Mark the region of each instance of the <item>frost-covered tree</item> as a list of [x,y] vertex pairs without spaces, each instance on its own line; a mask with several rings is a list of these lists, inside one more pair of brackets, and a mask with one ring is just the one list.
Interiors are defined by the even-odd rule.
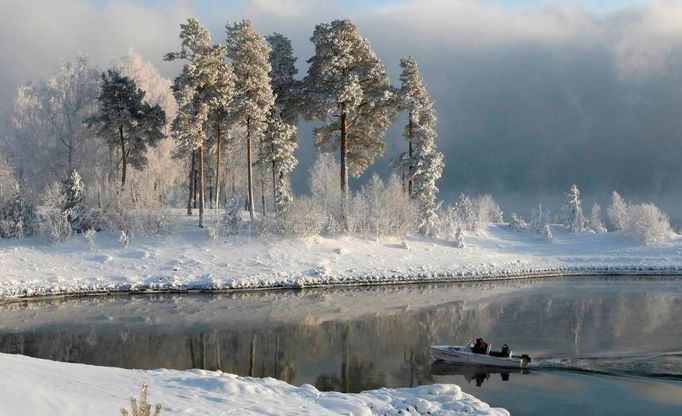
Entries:
[[454,212],[459,221],[460,225],[465,229],[471,231],[477,231],[477,217],[475,207],[470,198],[470,197],[462,193],[458,198],[454,205]]
[[604,233],[608,231],[604,226],[602,221],[601,206],[595,202],[592,206],[589,219],[589,223],[590,229],[597,233]]
[[177,114],[177,104],[172,89],[172,81],[161,75],[155,66],[137,51],[130,49],[127,53],[114,62],[114,68],[122,75],[133,79],[138,87],[145,93],[144,101],[151,106],[159,105],[166,115],[166,123],[164,131],[166,137],[158,142],[155,148],[147,148],[146,155],[148,161],[147,166],[144,170],[137,172],[128,180],[130,188],[138,205],[149,208],[163,204],[179,202],[180,192],[180,187],[184,182],[183,161],[177,157],[177,149],[176,142],[170,138],[171,126]]
[[15,183],[11,189],[6,189],[0,197],[0,238],[21,238],[35,234],[39,227],[38,216],[34,205],[23,196],[19,185]]
[[10,164],[8,160],[3,156],[5,155],[0,154],[0,201],[2,201],[10,195],[14,193],[16,188],[18,187],[18,182],[14,172],[14,168]]
[[8,147],[8,152],[22,180],[38,190],[43,188],[51,177],[62,177],[73,169],[91,172],[98,162],[97,155],[98,144],[84,122],[97,112],[97,98],[100,92],[100,72],[82,55],[71,61],[61,61],[51,77],[38,83],[25,85],[18,89],[11,116],[13,131],[13,139]]
[[270,113],[267,123],[267,127],[264,132],[263,163],[271,163],[272,167],[275,205],[276,213],[280,214],[292,200],[289,190],[288,179],[289,173],[294,169],[298,162],[294,155],[298,143],[295,126],[284,122],[278,113],[273,109]]
[[514,212],[513,212],[510,217],[509,227],[513,229],[518,232],[525,231],[528,226],[526,222],[518,213]]
[[266,126],[267,117],[274,102],[274,97],[270,83],[269,75],[271,70],[269,59],[270,48],[263,36],[256,32],[252,24],[248,19],[231,25],[226,24],[227,42],[227,57],[231,60],[235,77],[235,93],[231,116],[235,122],[240,124],[245,130],[245,136],[247,159],[247,178],[248,206],[251,219],[254,220],[252,140],[259,138]]
[[120,167],[121,175],[121,191],[125,188],[127,173],[129,164],[138,169],[144,168],[148,162],[147,155],[147,146],[154,147],[164,136],[164,131],[166,123],[166,115],[159,105],[152,106],[144,101],[144,93],[131,78],[122,75],[116,70],[109,70],[102,75],[102,90],[98,99],[100,106],[99,112],[87,122],[92,125],[97,125],[99,134],[105,139],[111,150],[117,154],[116,167]]
[[[222,70],[224,65],[223,56],[225,49],[220,45],[210,46],[210,35],[208,30],[195,19],[191,18],[186,23],[180,25],[181,51],[166,54],[164,59],[169,61],[180,60],[186,61],[181,73],[176,79],[173,87],[178,107],[178,113],[173,123],[173,135],[178,145],[178,152],[192,155],[192,160],[198,159],[199,219],[199,226],[204,227],[205,189],[205,151],[209,118],[216,105],[222,105],[221,101],[216,99],[216,85],[226,80],[226,74]],[[190,201],[192,194],[192,181],[190,176]],[[192,212],[188,207],[188,213]]]
[[531,211],[530,226],[536,233],[543,234],[545,227],[545,225],[549,225],[550,211],[543,208],[542,204],[539,204]]
[[341,223],[347,230],[348,186],[348,172],[355,176],[360,175],[383,151],[385,146],[381,139],[388,128],[393,111],[392,106],[393,93],[383,65],[366,39],[359,34],[357,26],[351,20],[336,20],[329,23],[317,25],[311,39],[315,47],[315,55],[309,59],[308,74],[304,82],[306,94],[304,100],[306,118],[319,120],[324,124],[314,132],[316,147],[323,152],[340,152]]
[[628,205],[623,199],[619,193],[613,190],[611,197],[610,204],[607,210],[608,217],[612,227],[616,230],[622,230],[626,227],[628,220]]
[[562,212],[563,221],[564,225],[568,227],[571,232],[580,232],[585,230],[587,222],[582,208],[580,197],[580,192],[577,186],[574,183],[566,194],[568,200],[564,206]]
[[350,231],[361,234],[370,235],[376,238],[383,236],[402,236],[414,232],[417,214],[414,204],[403,190],[400,179],[394,175],[385,184],[377,174],[373,174],[367,183],[354,195],[350,206],[352,214],[349,218]]
[[284,122],[288,124],[295,125],[298,118],[298,110],[301,83],[293,77],[299,72],[295,66],[297,59],[294,55],[291,41],[286,37],[278,33],[274,33],[265,37],[270,47],[269,60],[271,67],[270,78],[270,82],[275,99],[274,106]]
[[414,197],[421,211],[420,231],[424,234],[433,234],[438,207],[436,182],[441,176],[444,165],[443,154],[437,151],[435,143],[436,134],[435,127],[436,119],[432,101],[419,71],[416,61],[411,57],[405,57],[400,63],[402,70],[400,77],[401,87],[398,93],[398,108],[407,113],[407,123],[404,134],[408,142],[408,150],[400,160],[402,170],[406,172],[407,190],[408,194]]
[[463,231],[461,227],[457,227],[455,234],[454,246],[457,248],[465,248],[465,243],[464,238]]
[[623,230],[625,234],[644,242],[647,245],[662,242],[669,238],[672,234],[672,230],[667,216],[662,212],[653,204],[648,204],[635,204],[628,207],[628,212],[627,221]]
[[323,209],[325,213],[335,218],[339,216],[339,204],[341,196],[339,184],[339,164],[335,159],[333,154],[321,153],[314,164],[309,171],[309,177],[308,184],[313,198]]

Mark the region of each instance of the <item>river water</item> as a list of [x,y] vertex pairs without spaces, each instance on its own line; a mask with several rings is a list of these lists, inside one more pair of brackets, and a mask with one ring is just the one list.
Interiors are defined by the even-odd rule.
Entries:
[[[578,277],[488,282],[255,292],[203,295],[126,295],[33,301],[0,305],[0,352],[17,353],[54,360],[130,368],[218,369],[236,374],[275,377],[296,385],[310,383],[322,390],[353,392],[384,387],[402,387],[433,383],[455,383],[486,402],[522,415],[599,415],[682,414],[682,278],[608,277]],[[450,366],[433,362],[427,351],[431,344],[464,343],[481,335],[497,347],[507,342],[515,353],[529,353],[534,359],[530,371],[493,372],[480,368]]]

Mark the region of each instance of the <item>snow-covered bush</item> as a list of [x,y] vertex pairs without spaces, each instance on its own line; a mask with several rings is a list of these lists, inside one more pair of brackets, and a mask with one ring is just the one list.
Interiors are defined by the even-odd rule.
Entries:
[[321,227],[320,218],[323,218],[323,209],[314,198],[303,196],[295,199],[279,217],[279,226],[282,233],[286,235],[305,237],[319,235],[321,231]]
[[129,248],[130,240],[129,234],[122,230],[119,237],[118,242],[121,247],[121,248],[125,249]]
[[[139,403],[133,396],[130,400],[131,412],[130,414],[127,409],[123,408],[121,411],[122,416],[160,416],[162,408],[160,404],[153,406],[148,400],[147,395],[148,385],[142,382]],[[154,412],[151,411],[154,406]]]
[[339,178],[340,165],[336,161],[333,154],[327,153],[320,153],[316,162],[311,168],[309,172],[309,186],[313,200],[320,206],[325,214],[332,215],[338,219],[341,198],[340,187],[340,176]]
[[461,227],[458,227],[455,234],[454,246],[457,248],[464,248],[465,246],[463,231]]
[[624,231],[625,234],[644,242],[646,245],[664,241],[670,237],[672,230],[667,216],[662,212],[653,204],[646,203],[644,204],[636,204],[628,206]]
[[18,186],[18,182],[15,175],[14,170],[7,159],[0,153],[0,201],[3,201],[7,198],[14,195],[15,190]]
[[43,223],[45,228],[44,232],[51,244],[59,245],[71,237],[73,230],[66,213],[51,208],[46,214],[43,219]]
[[453,237],[457,227],[461,227],[465,230],[477,232],[483,227],[489,224],[502,222],[502,211],[491,195],[487,194],[479,195],[472,198],[462,193],[452,207],[448,207],[441,215],[446,218],[440,219],[438,235],[446,235]]
[[0,238],[21,238],[35,234],[38,230],[38,218],[35,207],[23,197],[18,186],[15,186],[12,192],[8,192],[0,201]]
[[542,236],[547,240],[551,242],[556,242],[551,232],[551,228],[549,224],[545,223],[542,229]]
[[607,209],[608,217],[612,228],[616,230],[622,230],[626,227],[628,219],[628,205],[623,199],[619,193],[613,190],[611,197],[610,205]]
[[343,228],[335,216],[330,213],[327,213],[327,217],[324,225],[322,230],[322,234],[328,236],[334,236],[343,233]]
[[90,229],[85,230],[83,234],[84,237],[88,243],[90,250],[93,251],[95,247],[95,243],[97,231],[94,229],[90,228]]
[[216,240],[218,236],[217,230],[215,226],[211,224],[207,224],[205,230],[206,228],[206,233],[208,240]]
[[594,203],[592,207],[589,219],[589,225],[590,229],[596,233],[603,233],[608,232],[602,221],[601,209],[600,204]]
[[175,229],[175,224],[172,218],[171,212],[168,208],[160,207],[148,209],[143,209],[135,211],[135,231],[143,235],[168,235],[173,233]]
[[226,205],[223,216],[220,221],[220,225],[219,230],[222,235],[231,235],[238,234],[239,232],[242,220],[241,213],[242,207],[242,203],[239,198],[233,197]]
[[459,218],[456,207],[454,206],[448,206],[439,216],[439,221],[436,236],[442,239],[447,239],[454,238],[458,229],[462,228],[462,223]]
[[393,174],[385,185],[376,173],[352,198],[350,206],[350,218],[349,225],[350,231],[363,235],[382,236],[403,236],[411,234],[416,230],[417,220],[417,209],[403,189],[400,180]]
[[586,231],[586,225],[587,221],[583,212],[580,197],[580,192],[577,186],[574,183],[566,194],[568,200],[562,209],[562,221],[564,226],[568,227],[572,233]]
[[530,224],[530,228],[539,234],[544,234],[545,225],[549,224],[550,211],[543,208],[542,204],[538,204],[531,212]]
[[490,194],[484,194],[472,198],[472,202],[477,213],[478,221],[479,225],[484,225],[494,223],[499,223],[503,222],[503,212],[499,206]]
[[515,231],[520,232],[525,231],[528,226],[528,225],[525,221],[518,213],[514,212],[513,211],[510,218],[509,227],[515,230]]

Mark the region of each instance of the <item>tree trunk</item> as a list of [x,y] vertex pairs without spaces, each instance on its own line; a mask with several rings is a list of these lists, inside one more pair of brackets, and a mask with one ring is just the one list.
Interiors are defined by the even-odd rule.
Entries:
[[199,227],[203,228],[204,224],[204,209],[205,205],[204,188],[204,148],[203,143],[199,149],[199,210]]
[[125,148],[125,142],[123,132],[123,126],[119,124],[119,133],[120,141],[122,156],[122,168],[121,187],[121,191],[123,191],[125,186],[126,178],[127,164],[127,160]]
[[215,191],[214,208],[216,211],[219,209],[220,187],[220,178],[221,156],[221,133],[220,124],[216,122],[216,140],[217,138],[216,147],[216,151],[215,176],[214,180],[215,184]]
[[412,164],[413,152],[413,125],[412,116],[410,115],[408,126],[408,147],[409,163],[408,170],[408,195],[412,198],[412,184],[413,186],[412,177],[412,172],[413,168]]
[[263,171],[265,169],[265,165],[263,162],[264,154],[262,135],[259,141],[259,159],[260,163],[259,176],[262,209],[263,219],[264,221],[267,214],[265,194],[265,175]]
[[250,118],[247,118],[247,132],[246,137],[247,155],[247,159],[248,197],[248,208],[251,222],[255,221],[254,220],[254,211],[253,188],[252,156],[251,131]]
[[275,152],[274,142],[271,142],[271,155],[273,155],[272,166],[272,177],[273,197],[273,201],[277,201],[277,196],[276,175],[276,164],[274,158],[274,150]]
[[192,150],[191,158],[191,162],[189,176],[189,193],[187,207],[187,215],[190,216],[192,215],[192,202],[194,190],[194,176],[195,166],[196,152]]
[[347,232],[349,227],[348,220],[348,180],[347,157],[347,115],[343,113],[340,120],[341,124],[340,162],[340,173],[341,207],[341,223],[343,230]]

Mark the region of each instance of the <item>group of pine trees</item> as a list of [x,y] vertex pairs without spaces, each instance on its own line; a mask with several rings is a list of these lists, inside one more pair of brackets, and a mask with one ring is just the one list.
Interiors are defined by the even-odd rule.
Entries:
[[212,44],[208,30],[194,18],[181,25],[181,50],[164,56],[169,61],[180,60],[184,62],[181,74],[175,80],[173,88],[178,105],[178,113],[173,123],[172,133],[178,145],[179,152],[191,158],[188,211],[191,212],[193,195],[198,195],[199,225],[204,225],[206,160],[207,151],[213,154],[213,207],[219,207],[221,188],[221,148],[243,146],[246,159],[246,186],[245,205],[253,221],[258,202],[263,216],[267,215],[266,195],[272,194],[275,214],[281,215],[292,200],[287,176],[297,164],[294,152],[298,146],[297,125],[301,118],[320,123],[314,132],[314,142],[319,151],[325,153],[338,152],[340,203],[338,220],[345,231],[349,226],[349,175],[360,176],[384,150],[383,137],[397,112],[402,110],[409,116],[405,131],[409,150],[396,163],[410,196],[421,210],[419,230],[426,234],[433,233],[438,204],[436,183],[443,169],[443,155],[435,149],[435,117],[433,105],[414,59],[402,59],[401,88],[391,86],[383,64],[351,20],[339,20],[317,26],[311,38],[316,52],[308,61],[308,71],[305,79],[297,80],[296,59],[289,39],[278,33],[265,37],[258,34],[249,20],[226,25],[226,44]]
[[[360,176],[384,151],[383,137],[398,113],[406,114],[406,151],[392,161],[403,191],[418,210],[418,230],[425,234],[435,234],[439,207],[436,183],[443,170],[443,155],[436,149],[435,110],[414,58],[401,59],[400,86],[392,86],[380,59],[352,21],[339,20],[317,25],[311,38],[315,50],[304,77],[297,79],[296,57],[289,39],[278,33],[262,36],[248,20],[225,25],[225,42],[213,43],[208,30],[192,17],[180,26],[180,49],[166,54],[163,59],[183,63],[180,73],[170,85],[134,51],[101,74],[83,55],[74,62],[62,62],[52,79],[19,88],[12,117],[14,140],[3,145],[2,153],[8,154],[20,183],[30,183],[35,193],[46,195],[76,175],[87,185],[89,203],[100,208],[130,200],[133,206],[147,208],[178,201],[180,184],[184,183],[189,216],[198,207],[200,227],[205,226],[205,209],[242,206],[252,218],[283,217],[294,199],[288,177],[298,163],[295,154],[299,141],[297,125],[304,120],[316,123],[313,140],[320,153],[336,155],[338,169],[334,180],[339,191],[338,208],[327,211],[343,232],[353,227],[349,175]],[[34,142],[32,152],[22,142]]]

